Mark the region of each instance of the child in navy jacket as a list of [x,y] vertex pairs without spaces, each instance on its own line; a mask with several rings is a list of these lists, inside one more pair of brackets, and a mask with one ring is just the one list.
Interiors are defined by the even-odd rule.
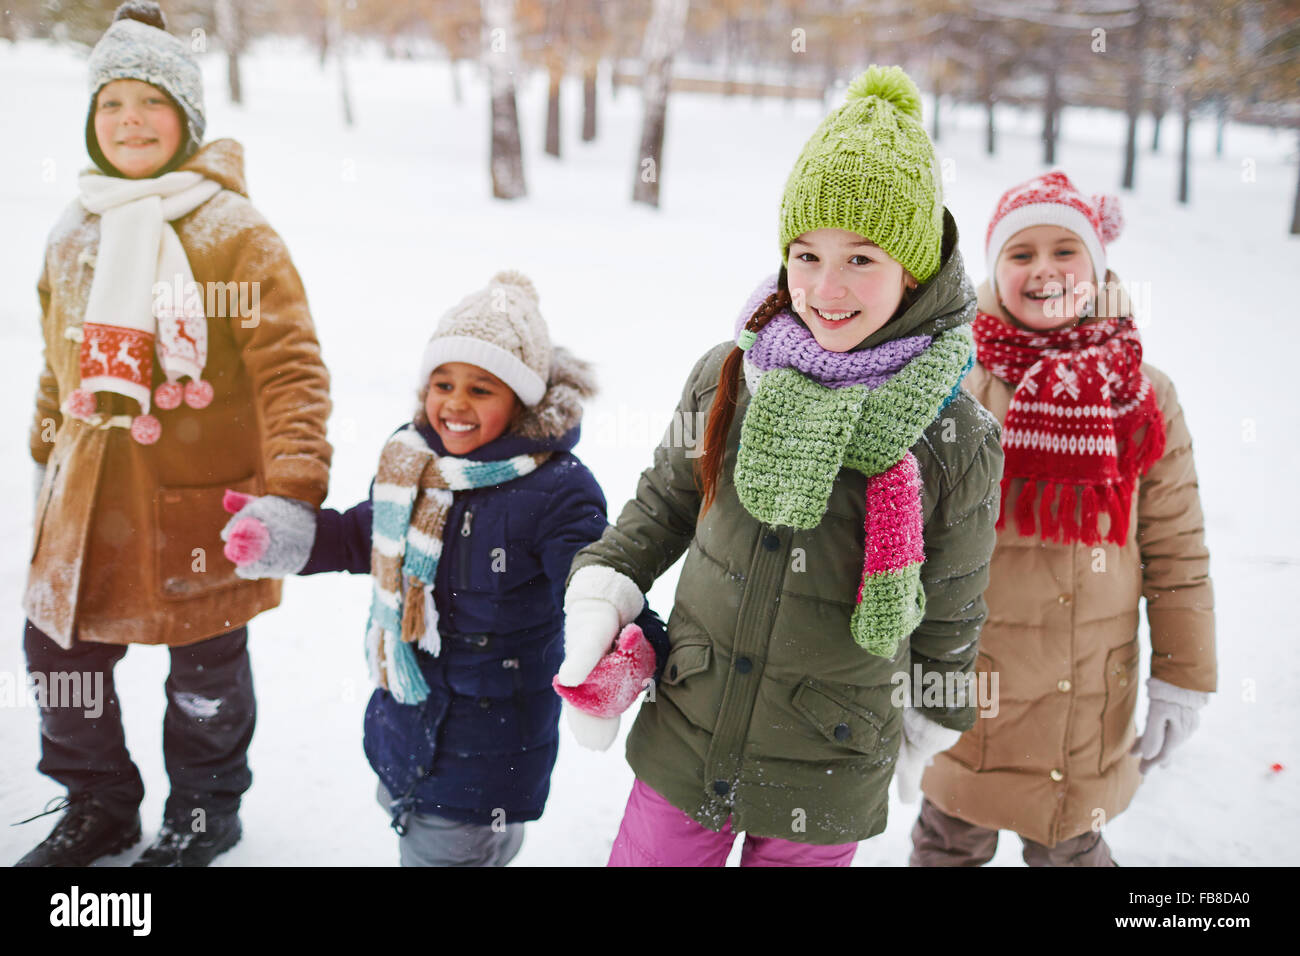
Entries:
[[[519,850],[524,822],[541,817],[557,753],[560,700],[550,685],[562,659],[564,581],[576,551],[600,537],[606,526],[606,500],[590,471],[570,452],[578,441],[582,399],[594,393],[589,368],[562,348],[552,348],[532,284],[518,273],[503,272],[444,316],[424,353],[417,413],[386,444],[369,499],[345,512],[321,510],[308,562],[298,569],[277,564],[280,534],[273,516],[259,528],[230,523],[227,551],[248,577],[342,571],[371,573],[374,583],[366,650],[378,685],[365,715],[364,750],[379,779],[379,799],[392,815],[403,865],[505,865]],[[653,645],[667,644],[661,621],[647,610],[637,622]]]

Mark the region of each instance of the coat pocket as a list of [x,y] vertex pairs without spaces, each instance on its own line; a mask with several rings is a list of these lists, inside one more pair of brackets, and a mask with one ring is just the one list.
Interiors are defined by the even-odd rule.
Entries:
[[813,724],[829,742],[865,754],[875,752],[879,747],[884,721],[860,705],[832,689],[819,680],[807,678],[797,687],[792,700],[793,707]]
[[245,582],[235,574],[235,566],[225,557],[220,532],[231,516],[223,509],[222,500],[226,488],[253,495],[261,494],[255,474],[241,480],[197,487],[160,486],[155,495],[155,518],[157,533],[157,578],[159,593],[164,600],[184,600]]
[[707,670],[711,662],[712,650],[711,641],[706,637],[693,637],[672,646],[666,659],[662,682],[666,685],[675,687],[680,685],[690,677]]
[[[973,727],[964,733],[955,745],[947,751],[947,755],[972,770],[980,770],[984,768],[987,737],[990,721],[997,719],[979,714]],[[977,656],[975,666],[976,688],[992,686],[988,676],[994,669],[991,658],[981,651]]]
[[1133,719],[1137,701],[1139,649],[1136,641],[1108,652],[1105,664],[1106,699],[1101,718],[1101,740],[1099,770],[1103,774],[1126,754],[1137,736]]

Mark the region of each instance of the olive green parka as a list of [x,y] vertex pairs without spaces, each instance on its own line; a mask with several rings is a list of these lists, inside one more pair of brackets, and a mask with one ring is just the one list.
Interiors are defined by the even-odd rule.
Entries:
[[[671,645],[662,680],[642,705],[627,742],[627,757],[637,777],[702,824],[717,831],[730,817],[733,830],[815,844],[836,844],[866,839],[885,828],[888,793],[902,731],[902,682],[912,683],[914,665],[924,674],[970,673],[975,660],[998,509],[1002,460],[999,425],[970,395],[961,390],[912,448],[923,477],[925,618],[891,659],[873,656],[853,642],[849,627],[863,568],[866,476],[848,469],[838,472],[822,523],[810,530],[765,525],[742,508],[732,480],[741,426],[750,397],[742,378],[715,502],[701,518],[695,470],[698,459],[679,443],[662,443],[614,527],[576,556],[572,573],[592,565],[613,568],[643,592],[686,551],[668,627]],[[972,320],[976,299],[956,248],[956,226],[946,213],[943,264],[909,308],[857,347],[869,348],[898,337],[941,332]],[[682,393],[675,421],[698,422],[711,408],[729,341],[713,348],[695,364]],[[966,730],[975,722],[975,706],[944,706],[949,700],[925,708],[925,716],[951,729]]]

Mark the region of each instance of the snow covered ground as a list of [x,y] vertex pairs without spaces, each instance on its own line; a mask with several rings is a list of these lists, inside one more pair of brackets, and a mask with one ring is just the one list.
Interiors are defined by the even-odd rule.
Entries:
[[[529,198],[511,204],[490,200],[486,93],[481,78],[464,68],[465,101],[455,104],[447,64],[362,57],[351,64],[356,127],[342,125],[336,76],[298,46],[266,44],[245,62],[246,107],[228,105],[220,60],[207,57],[208,139],[234,135],[245,144],[251,197],[284,237],[303,276],[333,382],[335,460],[329,505],[346,508],[364,495],[383,440],[412,410],[415,356],[443,310],[506,266],[533,277],[554,338],[597,364],[604,391],[589,408],[579,453],[603,484],[615,516],[630,495],[697,356],[729,335],[732,318],[757,280],[776,269],[776,215],[785,176],[823,108],[681,95],[671,101],[659,212],[630,204],[641,111],[638,93],[601,88],[599,140],[578,141],[580,88],[564,89],[564,159],[541,153],[546,82],[535,76],[520,95]],[[1294,134],[1230,126],[1222,159],[1214,156],[1211,123],[1194,128],[1193,205],[1174,203],[1176,130],[1170,122],[1160,155],[1141,152],[1137,193],[1123,197],[1127,231],[1109,252],[1113,269],[1150,295],[1143,330],[1148,359],[1173,376],[1194,436],[1217,596],[1220,690],[1172,767],[1153,772],[1130,810],[1106,827],[1115,855],[1126,866],[1300,864],[1300,780],[1297,624],[1288,599],[1300,590],[1300,525],[1292,482],[1300,470],[1289,356],[1300,340],[1285,294],[1300,265],[1300,240],[1286,238],[1297,159]],[[244,840],[219,862],[229,865],[391,865],[397,852],[359,743],[368,684],[360,651],[368,581],[332,574],[288,582],[283,606],[254,620],[250,630],[260,714],[250,757],[256,780],[243,806]],[[0,41],[0,99],[8,135],[0,166],[0,396],[10,412],[0,423],[3,454],[0,571],[0,694],[24,681],[21,598],[32,514],[27,436],[41,347],[34,290],[46,232],[72,196],[84,155],[84,55],[71,50]],[[546,816],[529,828],[517,865],[603,865],[633,779],[617,744],[605,755],[582,751],[565,735]],[[1002,111],[998,156],[983,155],[982,112],[946,107],[940,153],[969,271],[983,279],[983,235],[995,200],[1005,188],[1040,171],[1037,114]],[[144,776],[146,839],[159,822],[166,783],[160,754],[166,650],[136,646],[116,671],[130,749]],[[0,822],[36,813],[59,789],[38,773],[38,718],[34,706],[0,705]],[[1118,191],[1122,117],[1069,109],[1059,163],[1087,191]],[[903,865],[916,808],[894,804],[887,832],[859,847],[856,865]],[[9,864],[46,835],[52,816],[22,827],[0,826],[0,864]],[[651,601],[667,616],[677,569],[657,582]],[[1019,865],[1018,840],[1003,839],[995,864]]]

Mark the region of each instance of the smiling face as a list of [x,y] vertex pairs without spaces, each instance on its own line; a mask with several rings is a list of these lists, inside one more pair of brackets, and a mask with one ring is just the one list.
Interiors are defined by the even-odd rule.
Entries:
[[896,312],[906,289],[916,287],[916,282],[899,263],[878,246],[856,233],[837,228],[823,228],[804,233],[791,242],[788,253],[787,279],[794,308],[823,349],[834,352],[847,352],[886,324]]
[[123,79],[106,83],[95,96],[94,130],[99,147],[107,161],[127,178],[138,179],[153,176],[170,162],[182,142],[182,121],[179,111],[167,95],[152,84],[137,80]]
[[1040,225],[1022,230],[1011,237],[1000,251],[995,267],[997,294],[1006,311],[1026,328],[1036,331],[1047,331],[1071,326],[1087,313],[1094,294],[1094,272],[1090,255],[1079,235],[1060,226]]
[[442,441],[449,454],[464,455],[499,437],[510,427],[524,408],[513,391],[498,378],[480,367],[461,362],[448,362],[437,367],[430,376],[425,411],[431,425]]

